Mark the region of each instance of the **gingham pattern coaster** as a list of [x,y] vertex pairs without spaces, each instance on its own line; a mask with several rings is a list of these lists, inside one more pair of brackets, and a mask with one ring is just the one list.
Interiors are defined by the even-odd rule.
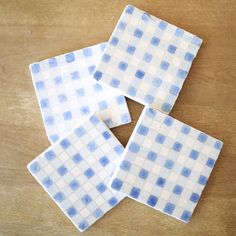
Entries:
[[94,78],[119,90],[128,97],[137,101],[145,105],[148,105],[169,114],[176,100],[191,66],[192,62],[196,55],[202,42],[200,38],[175,26],[148,14],[132,6],[127,6],[123,12],[114,30],[104,51],[104,55],[94,71]]
[[28,168],[31,173],[50,196],[67,216],[77,228],[81,231],[85,230],[122,200],[124,196],[108,188],[107,184],[123,151],[123,147],[102,121],[94,115],[84,123],[73,131],[65,138],[55,143],[30,163],[28,164]]
[[30,69],[35,89],[39,103],[46,131],[50,142],[53,143],[64,136],[69,131],[77,127],[82,121],[96,112],[98,112],[103,121],[111,128],[131,121],[127,105],[124,97],[117,92],[115,92],[108,88],[97,83],[91,76],[97,62],[101,56],[106,43],[102,43],[97,45],[79,50],[35,63],[30,65]]
[[222,142],[183,123],[151,108],[145,108],[125,149],[121,162],[115,171],[111,183],[111,187],[127,195],[132,198],[153,208],[170,215],[184,222],[188,222],[191,216],[205,186],[222,147]]

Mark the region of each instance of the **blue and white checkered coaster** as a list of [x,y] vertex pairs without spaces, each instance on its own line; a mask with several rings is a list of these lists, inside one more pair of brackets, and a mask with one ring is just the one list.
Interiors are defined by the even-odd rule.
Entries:
[[137,101],[145,105],[149,105],[168,114],[173,107],[176,100],[191,66],[192,62],[196,55],[202,42],[200,38],[175,26],[148,14],[132,6],[127,6],[121,16],[110,38],[100,62],[98,63],[94,73],[94,78],[119,90],[128,97]]
[[151,108],[145,108],[136,126],[128,143],[120,163],[115,171],[111,181],[111,187],[127,195],[132,198],[153,208],[170,215],[182,221],[187,222],[190,220],[191,216],[205,186],[222,147],[222,142],[160,112]]
[[107,184],[123,151],[123,147],[103,122],[97,117],[93,115],[84,123],[73,131],[65,138],[55,143],[30,163],[28,164],[28,168],[31,173],[45,190],[72,222],[80,231],[84,231],[107,212],[120,202],[124,197],[123,195],[107,188]]
[[35,63],[30,65],[31,74],[39,103],[46,131],[50,142],[53,143],[64,136],[69,131],[75,128],[87,117],[98,111],[101,118],[110,128],[124,124],[131,121],[127,105],[124,97],[118,93],[96,82],[91,75],[97,62],[101,56],[106,43],[102,43],[97,45],[62,55]]

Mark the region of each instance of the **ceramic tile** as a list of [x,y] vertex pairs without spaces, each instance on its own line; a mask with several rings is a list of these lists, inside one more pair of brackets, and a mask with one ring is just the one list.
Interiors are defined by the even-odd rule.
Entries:
[[143,104],[148,105],[165,113],[169,113],[172,109],[191,67],[193,61],[196,56],[202,42],[202,39],[190,33],[167,22],[150,15],[132,6],[127,6],[124,10],[110,38],[103,55],[95,70],[93,75],[95,79],[110,86],[115,89],[120,91],[126,96]]
[[153,208],[185,222],[189,221],[196,205],[206,184],[221,150],[223,143],[216,139],[165,114],[151,108],[145,107],[126,147],[120,163],[116,169],[110,183],[111,188],[121,192],[136,200]]
[[30,163],[28,165],[28,169],[38,182],[56,203],[64,213],[80,231],[84,231],[107,212],[120,202],[125,196],[108,188],[107,184],[115,167],[123,152],[123,147],[103,122],[97,116],[93,115],[80,126],[65,137],[51,146]]
[[89,116],[98,111],[101,117],[110,128],[131,122],[127,105],[124,97],[119,92],[115,92],[108,88],[96,82],[91,76],[97,62],[101,56],[106,43],[102,43],[97,45],[68,53],[41,61],[30,65],[30,69],[35,89],[39,103],[46,131],[46,132],[51,143],[53,143],[62,137],[71,130],[76,127],[85,119]]

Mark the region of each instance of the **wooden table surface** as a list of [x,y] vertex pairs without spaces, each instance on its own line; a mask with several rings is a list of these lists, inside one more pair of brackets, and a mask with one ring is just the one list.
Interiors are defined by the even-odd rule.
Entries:
[[[236,1],[204,1],[177,0],[139,1],[109,0],[65,1],[23,0],[25,1],[0,0],[0,133],[0,235],[58,235],[81,235],[27,171],[26,165],[49,145],[43,125],[35,93],[32,84],[28,67],[30,63],[108,40],[111,33],[125,5],[129,3],[154,15],[189,31],[201,37],[204,41],[171,115],[182,121],[224,141],[224,147],[190,223],[185,224],[127,198],[90,228],[84,235],[185,235],[236,235],[236,173],[235,169],[236,163],[236,75],[236,29]],[[127,98],[132,117],[132,123],[111,130],[125,146],[136,123],[143,106]]]

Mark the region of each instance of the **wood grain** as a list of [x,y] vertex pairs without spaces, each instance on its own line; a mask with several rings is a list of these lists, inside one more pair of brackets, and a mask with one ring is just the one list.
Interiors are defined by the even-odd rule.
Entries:
[[[236,235],[236,173],[235,169],[236,159],[236,75],[236,45],[235,41],[236,33],[236,6],[235,1],[218,0],[198,1],[186,0],[178,1],[174,0],[144,1],[104,0],[96,1],[90,0],[50,1],[38,0],[12,1],[0,0],[0,97],[0,212],[0,235],[58,235],[81,235],[48,197],[26,170],[26,166],[29,162],[49,145],[44,129],[39,109],[29,73],[28,66],[32,62],[105,41],[108,39],[125,5],[130,3],[148,12],[185,29],[203,38],[204,42],[196,59],[171,115],[176,118],[224,141],[224,147],[207,186],[198,205],[190,223],[184,224],[134,201],[126,199],[88,230],[84,235],[206,235]],[[122,143],[126,144],[142,109],[142,105],[127,99],[133,120],[131,124],[112,129]]]

